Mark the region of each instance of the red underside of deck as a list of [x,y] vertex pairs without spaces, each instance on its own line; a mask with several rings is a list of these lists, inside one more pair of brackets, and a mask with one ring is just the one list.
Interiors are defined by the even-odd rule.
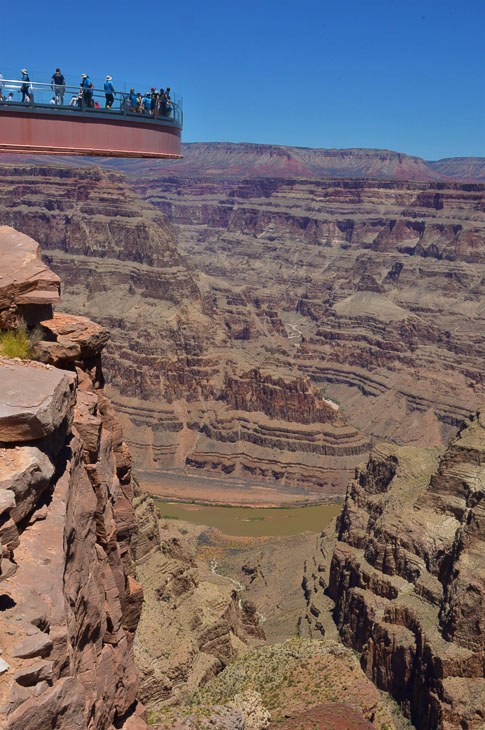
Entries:
[[121,120],[110,118],[96,118],[85,115],[28,113],[9,110],[0,114],[0,151],[20,153],[39,153],[73,155],[128,157],[177,158],[181,157],[181,132],[179,128],[149,122],[145,123],[125,117]]

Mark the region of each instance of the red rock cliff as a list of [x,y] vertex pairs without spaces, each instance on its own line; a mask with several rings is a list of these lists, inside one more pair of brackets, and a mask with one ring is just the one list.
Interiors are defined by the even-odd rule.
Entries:
[[339,538],[331,564],[329,592],[336,603],[335,616],[343,641],[361,652],[364,669],[379,688],[389,691],[399,700],[419,730],[478,730],[484,727],[485,687],[485,576],[483,561],[485,546],[485,420],[483,412],[469,418],[443,455],[430,450],[383,446],[374,450],[366,467],[357,470],[355,478],[349,485],[340,524]]
[[0,607],[1,655],[0,664],[0,726],[6,730],[138,729],[145,727],[142,707],[137,703],[138,680],[132,645],[143,598],[141,585],[135,580],[129,545],[135,529],[130,457],[112,408],[102,391],[101,351],[109,336],[107,331],[84,318],[52,314],[51,307],[59,298],[59,281],[42,262],[36,242],[6,226],[0,228],[0,322],[11,327],[21,315],[40,322],[45,339],[38,346],[39,356],[49,364],[0,358],[0,538],[1,542]]

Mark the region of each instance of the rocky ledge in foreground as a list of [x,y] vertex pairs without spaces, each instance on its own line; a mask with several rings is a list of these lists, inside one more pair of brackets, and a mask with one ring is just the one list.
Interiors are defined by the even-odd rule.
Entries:
[[483,557],[485,553],[485,415],[483,411],[469,418],[440,458],[432,451],[384,446],[374,449],[366,468],[357,469],[355,478],[349,485],[340,524],[339,539],[332,560],[329,591],[336,604],[335,617],[345,643],[361,652],[364,669],[378,687],[390,692],[408,713],[418,730],[479,730],[485,727],[485,574]]
[[143,599],[141,586],[135,581],[129,545],[135,528],[130,458],[110,404],[103,394],[100,352],[108,337],[106,330],[83,318],[52,314],[52,306],[59,298],[59,280],[41,263],[37,243],[9,228],[0,228],[0,327],[16,328],[21,318],[40,325],[44,338],[38,346],[39,356],[50,364],[0,358],[0,530],[1,552],[0,589],[0,726],[6,730],[115,730],[139,730],[146,727],[143,708],[137,701],[138,680],[133,653],[133,642]]

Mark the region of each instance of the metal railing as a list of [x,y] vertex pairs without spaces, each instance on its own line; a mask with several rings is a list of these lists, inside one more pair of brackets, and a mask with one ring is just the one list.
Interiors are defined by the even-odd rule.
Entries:
[[0,79],[0,108],[4,109],[10,106],[15,108],[24,107],[68,111],[72,111],[111,115],[118,117],[134,116],[169,124],[182,128],[183,124],[183,118],[182,99],[175,94],[170,93],[170,99],[160,99],[157,103],[150,98],[146,101],[135,101],[130,93],[125,91],[121,92],[115,91],[112,95],[112,102],[104,90],[93,88],[87,89],[80,86],[65,85],[57,86],[52,83],[25,81],[17,79]]

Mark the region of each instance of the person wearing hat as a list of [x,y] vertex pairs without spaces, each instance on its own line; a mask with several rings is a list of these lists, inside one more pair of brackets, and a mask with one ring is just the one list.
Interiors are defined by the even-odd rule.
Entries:
[[112,83],[112,77],[108,74],[105,79],[104,86],[106,101],[105,108],[110,109],[114,102],[114,96],[115,92],[114,87]]
[[29,102],[33,102],[33,93],[30,87],[30,80],[27,69],[23,68],[21,71],[22,76],[21,77],[23,83],[20,89],[20,93],[22,93],[22,103],[24,103],[27,99]]
[[81,76],[81,82],[80,87],[82,92],[82,96],[83,104],[88,107],[93,107],[93,84],[90,79],[88,75],[84,73]]

